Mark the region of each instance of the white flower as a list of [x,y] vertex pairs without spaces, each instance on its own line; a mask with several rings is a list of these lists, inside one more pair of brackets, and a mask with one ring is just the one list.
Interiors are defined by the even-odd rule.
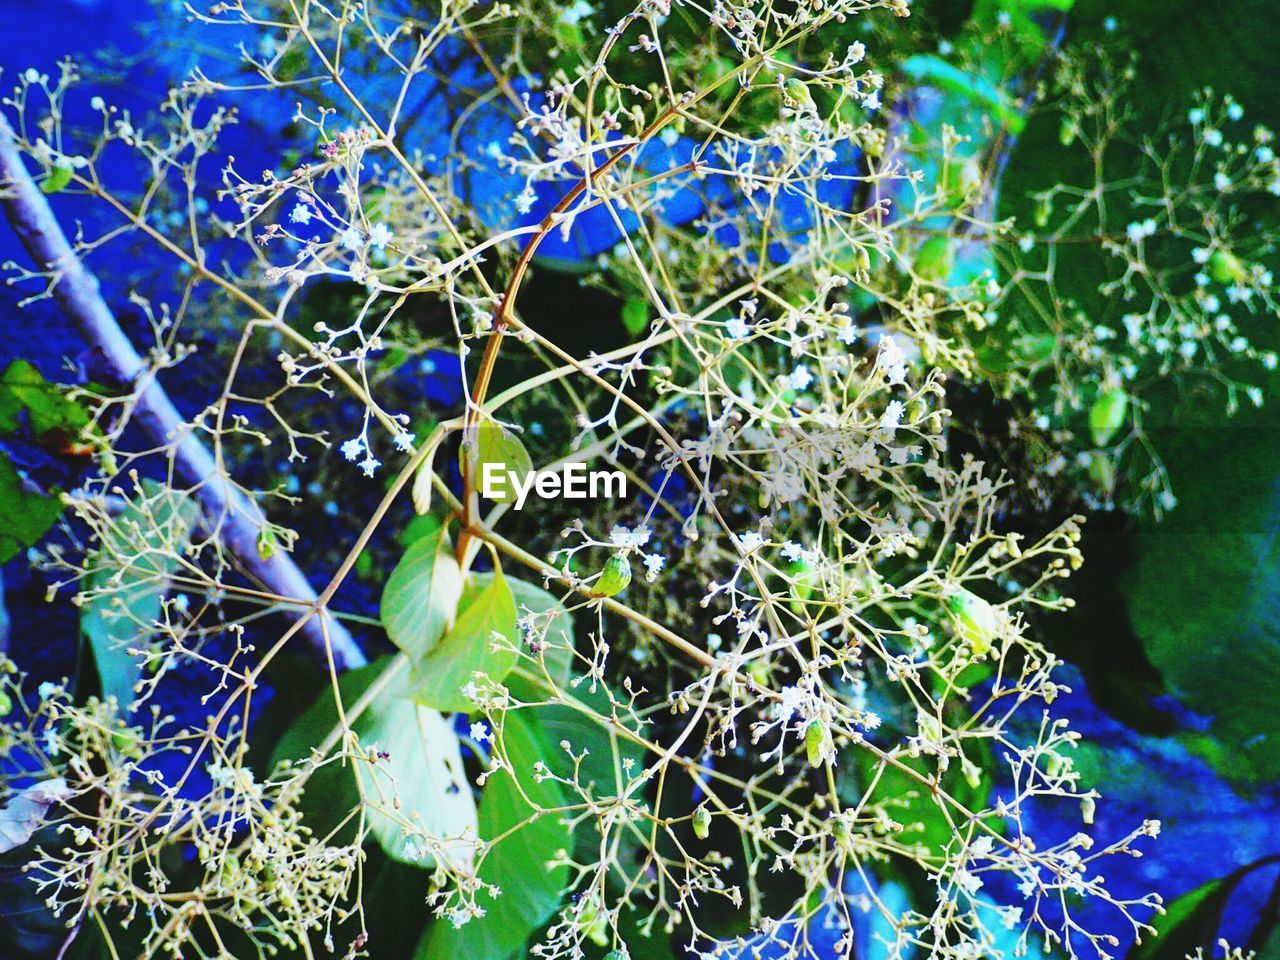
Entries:
[[874,111],[879,109],[882,104],[878,92],[873,92],[863,100],[863,105],[867,110]]
[[651,530],[647,526],[641,525],[633,530],[629,530],[621,525],[616,525],[610,530],[609,540],[616,547],[622,549],[638,548],[644,546],[649,540],[651,536]]
[[739,538],[739,545],[743,553],[749,553],[757,549],[763,545],[764,540],[761,534],[757,531],[749,531]]
[[95,96],[91,98],[90,103],[91,109],[101,112],[105,109],[105,104],[103,98],[100,96]]
[[1157,226],[1153,219],[1149,218],[1140,222],[1133,222],[1128,225],[1126,229],[1126,233],[1130,241],[1136,243],[1145,238],[1151,236],[1156,232]]
[[736,316],[726,321],[724,329],[727,336],[731,339],[739,340],[746,339],[749,334],[749,329],[745,320],[740,316]]
[[1274,150],[1270,147],[1265,145],[1257,148],[1255,152],[1255,156],[1258,162],[1263,163],[1271,163],[1275,158]]
[[1231,121],[1238,121],[1242,119],[1244,112],[1243,108],[1239,103],[1232,101],[1227,108],[1227,115]]
[[536,194],[531,185],[526,185],[522,192],[515,198],[515,207],[518,213],[522,215],[529,213],[536,199]]
[[460,692],[463,697],[473,702],[477,701],[478,695],[478,689],[474,680],[470,680],[461,688]]
[[798,713],[802,718],[806,717],[811,705],[812,697],[807,691],[798,686],[785,686],[779,690],[779,698],[775,705],[775,715],[785,723],[790,721]]
[[644,555],[643,562],[646,569],[646,582],[654,582],[662,569],[665,562],[664,557],[655,553]]
[[1214,181],[1214,186],[1220,192],[1224,192],[1230,189],[1232,185],[1231,177],[1223,171],[1219,171],[1215,174]]
[[813,382],[813,375],[806,365],[800,363],[787,378],[787,385],[792,389],[799,391],[806,389]]
[[340,451],[347,460],[354,462],[365,450],[365,444],[363,438],[357,437],[346,441],[340,446]]
[[291,222],[304,225],[309,224],[313,217],[313,212],[307,204],[297,203],[293,208],[290,214],[290,218]]
[[846,57],[847,61],[851,64],[855,64],[863,60],[866,54],[866,46],[860,41],[856,41],[848,47]]
[[379,466],[381,466],[381,462],[375,458],[370,454],[365,457],[365,459],[360,462],[360,466],[366,477],[372,477]]
[[41,76],[39,72],[34,68],[27,68],[24,74],[24,79],[29,83],[34,84],[40,82]]
[[893,400],[888,404],[884,413],[880,419],[879,430],[891,437],[895,434],[900,425],[905,409],[901,401]]
[[470,729],[470,737],[477,742],[483,743],[490,739],[490,733],[485,723],[481,722],[476,722],[471,724]]
[[1218,130],[1213,128],[1206,128],[1203,134],[1203,138],[1205,143],[1213,147],[1217,147],[1221,145],[1223,141],[1222,133]]
[[408,452],[413,446],[415,439],[415,434],[408,432],[403,432],[395,435],[393,442],[396,448],[402,452]]
[[886,334],[881,336],[879,343],[880,349],[877,359],[878,365],[884,373],[887,382],[891,385],[906,383],[907,363],[906,357],[893,335]]
[[363,237],[359,230],[352,226],[348,226],[340,235],[340,243],[343,249],[354,252],[359,250],[363,243]]
[[1210,252],[1207,248],[1197,247],[1192,252],[1192,257],[1195,263],[1204,265],[1210,259]]
[[800,544],[793,541],[787,541],[783,546],[780,551],[784,557],[790,561],[794,562],[809,559],[810,552]]
[[1202,123],[1205,115],[1203,109],[1195,108],[1188,112],[1188,119],[1191,124],[1198,125]]
[[386,245],[393,239],[393,232],[383,223],[378,223],[373,226],[370,231],[369,240],[372,246],[377,249],[381,250],[385,249]]

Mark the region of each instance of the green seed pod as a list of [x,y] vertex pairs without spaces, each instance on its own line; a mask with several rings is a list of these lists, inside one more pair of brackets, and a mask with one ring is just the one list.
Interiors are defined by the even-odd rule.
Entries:
[[7,716],[13,708],[13,704],[12,700],[6,691],[0,689],[0,717]]
[[825,758],[829,741],[829,735],[825,724],[820,720],[815,720],[810,722],[805,731],[805,744],[808,761],[811,767],[817,767],[821,766]]
[[836,816],[833,821],[833,834],[838,842],[842,844],[846,843],[850,838],[852,833],[851,822],[844,816]]
[[802,109],[817,109],[808,86],[803,81],[797,78],[791,78],[786,81],[785,92],[787,98]]
[[1128,397],[1123,389],[1116,388],[1101,393],[1095,401],[1089,413],[1089,424],[1094,443],[1098,446],[1105,446],[1114,436],[1123,424],[1127,413]]
[[970,646],[974,657],[981,658],[990,651],[998,630],[998,618],[994,607],[987,601],[967,590],[961,589],[948,599],[947,606],[952,616],[957,635]]
[[703,804],[695,810],[692,817],[693,832],[698,839],[704,840],[708,838],[711,819],[711,814]]
[[1239,283],[1247,278],[1248,272],[1244,264],[1229,250],[1217,249],[1210,257],[1208,264],[1209,275],[1216,281],[1223,284]]
[[595,595],[602,597],[611,597],[616,595],[626,588],[632,580],[632,573],[630,563],[626,556],[619,554],[615,554],[609,558],[594,588]]
[[627,960],[627,956],[623,950],[619,949],[615,949],[610,951],[604,956],[603,960]]

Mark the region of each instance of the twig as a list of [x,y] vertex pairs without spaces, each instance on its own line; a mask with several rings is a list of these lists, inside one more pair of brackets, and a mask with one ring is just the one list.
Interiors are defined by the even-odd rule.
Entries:
[[75,254],[46,200],[27,171],[8,121],[0,115],[0,200],[9,222],[33,261],[52,276],[51,294],[89,345],[100,352],[123,383],[144,384],[138,391],[135,412],[137,423],[160,445],[173,444],[174,468],[191,485],[208,530],[215,532],[245,572],[275,594],[296,599],[307,608],[292,615],[302,619],[301,632],[316,656],[327,661],[330,648],[334,665],[340,670],[362,666],[367,660],[347,629],[326,609],[316,604],[318,595],[289,555],[279,550],[264,558],[259,551],[259,536],[267,523],[260,507],[218,470],[212,455],[187,424],[126,336],[100,293],[98,281]]

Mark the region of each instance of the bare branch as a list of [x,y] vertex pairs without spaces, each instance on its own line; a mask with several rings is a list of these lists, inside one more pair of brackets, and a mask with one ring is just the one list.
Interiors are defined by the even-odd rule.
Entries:
[[171,400],[130,342],[101,295],[97,279],[76,256],[48,204],[23,163],[7,120],[0,116],[0,199],[8,220],[26,250],[41,269],[53,273],[52,297],[64,310],[86,342],[101,353],[122,382],[131,383],[149,378],[137,393],[136,421],[159,444],[172,444],[175,468],[191,486],[203,512],[206,528],[215,532],[246,573],[273,593],[296,600],[304,609],[293,614],[305,620],[300,630],[312,650],[323,659],[331,648],[333,662],[340,670],[361,666],[367,661],[349,631],[324,608],[315,606],[317,593],[289,555],[279,550],[264,558],[257,547],[266,521],[258,505],[220,473],[210,452],[186,424]]

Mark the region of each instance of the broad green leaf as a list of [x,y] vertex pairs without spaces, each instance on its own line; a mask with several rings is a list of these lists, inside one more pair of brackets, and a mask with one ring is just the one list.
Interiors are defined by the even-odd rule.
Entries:
[[[93,572],[84,586],[97,594],[82,610],[81,628],[92,650],[104,696],[115,696],[122,711],[130,707],[154,629],[178,559],[173,547],[185,543],[198,511],[194,502],[182,495],[166,492],[153,483],[144,483],[144,498],[129,503],[115,518],[88,563]],[[139,655],[129,654],[129,648],[145,651]]]
[[18,473],[6,457],[0,454],[0,563],[7,561],[27,547],[34,546],[52,526],[62,511],[62,503],[55,497],[51,497],[26,489]]
[[476,809],[472,791],[464,773],[458,738],[451,724],[436,710],[415,703],[399,694],[388,694],[377,699],[356,725],[365,749],[384,751],[388,757],[375,763],[355,763],[369,817],[370,833],[389,856],[402,862],[427,866],[438,860],[423,844],[419,832],[445,843],[445,857],[456,867],[469,865],[474,855],[476,835]]
[[[476,872],[482,884],[477,896],[486,914],[457,927],[446,917],[433,922],[415,953],[415,960],[505,960],[520,951],[531,935],[545,923],[562,899],[568,869],[561,865],[548,869],[548,864],[571,845],[571,831],[554,809],[564,804],[563,792],[556,781],[535,779],[534,766],[551,754],[553,748],[536,724],[537,720],[523,711],[508,711],[502,719],[501,747],[511,767],[489,777],[482,791],[478,820],[481,838],[494,842],[485,852]],[[501,892],[496,899],[487,894],[488,885],[496,885]]]
[[19,427],[21,411],[27,411],[32,432],[39,439],[54,431],[60,431],[69,439],[77,438],[89,421],[89,415],[80,405],[66,396],[57,386],[46,381],[38,369],[23,359],[14,359],[0,376],[0,434],[14,433]]
[[1208,939],[1205,932],[1211,933],[1217,928],[1217,920],[1213,915],[1214,911],[1221,911],[1223,894],[1229,894],[1230,890],[1224,890],[1224,879],[1217,879],[1201,885],[1167,904],[1163,913],[1152,918],[1150,922],[1156,931],[1130,952],[1127,960],[1157,960],[1157,958],[1181,959],[1191,954]]
[[[401,658],[386,657],[339,678],[338,687],[346,713],[374,684],[378,685],[367,708],[352,723],[363,751],[383,751],[389,756],[376,762],[349,760],[345,763],[330,762],[310,773],[304,810],[307,825],[320,836],[338,827],[354,806],[365,803],[370,833],[392,859],[419,866],[430,866],[434,861],[417,832],[445,841],[457,865],[468,862],[473,853],[477,826],[475,802],[463,770],[458,739],[450,724],[437,712],[407,700],[408,664]],[[278,744],[271,763],[306,760],[340,722],[331,689],[326,686],[315,703],[296,719]]]
[[501,682],[516,664],[519,654],[513,649],[494,649],[494,635],[499,634],[509,645],[517,642],[515,601],[511,590],[501,573],[496,573],[487,585],[466,603],[453,626],[439,643],[417,665],[412,683],[412,695],[417,702],[440,710],[466,712],[474,707],[463,691],[476,673],[486,674],[494,682]]
[[[562,689],[568,684],[572,668],[574,639],[572,617],[558,598],[538,585],[513,577],[505,577],[515,603],[517,619],[527,618],[531,628],[530,639],[537,642],[539,656],[547,674]],[[469,588],[477,593],[491,583],[496,573],[474,573],[470,579]]]
[[502,425],[490,422],[477,427],[475,439],[475,487],[481,491],[485,490],[486,470],[492,470],[503,479],[495,486],[495,496],[489,497],[495,502],[508,502],[515,498],[514,486],[506,476],[511,473],[523,479],[533,470],[532,460],[522,442],[517,435]]
[[1273,692],[1280,688],[1280,506],[1276,493],[1280,480],[1280,453],[1274,428],[1265,428],[1266,409],[1242,414],[1233,428],[1208,431],[1198,438],[1190,428],[1166,445],[1166,460],[1181,503],[1161,524],[1149,524],[1135,537],[1135,561],[1124,582],[1132,628],[1170,691],[1194,710],[1215,718],[1210,731],[1225,750],[1209,759],[1230,774],[1272,780],[1280,775],[1280,717]]
[[463,585],[460,568],[451,551],[447,532],[442,528],[434,534],[418,539],[410,545],[387,581],[381,599],[382,621],[391,641],[416,664],[434,648],[454,620]]

